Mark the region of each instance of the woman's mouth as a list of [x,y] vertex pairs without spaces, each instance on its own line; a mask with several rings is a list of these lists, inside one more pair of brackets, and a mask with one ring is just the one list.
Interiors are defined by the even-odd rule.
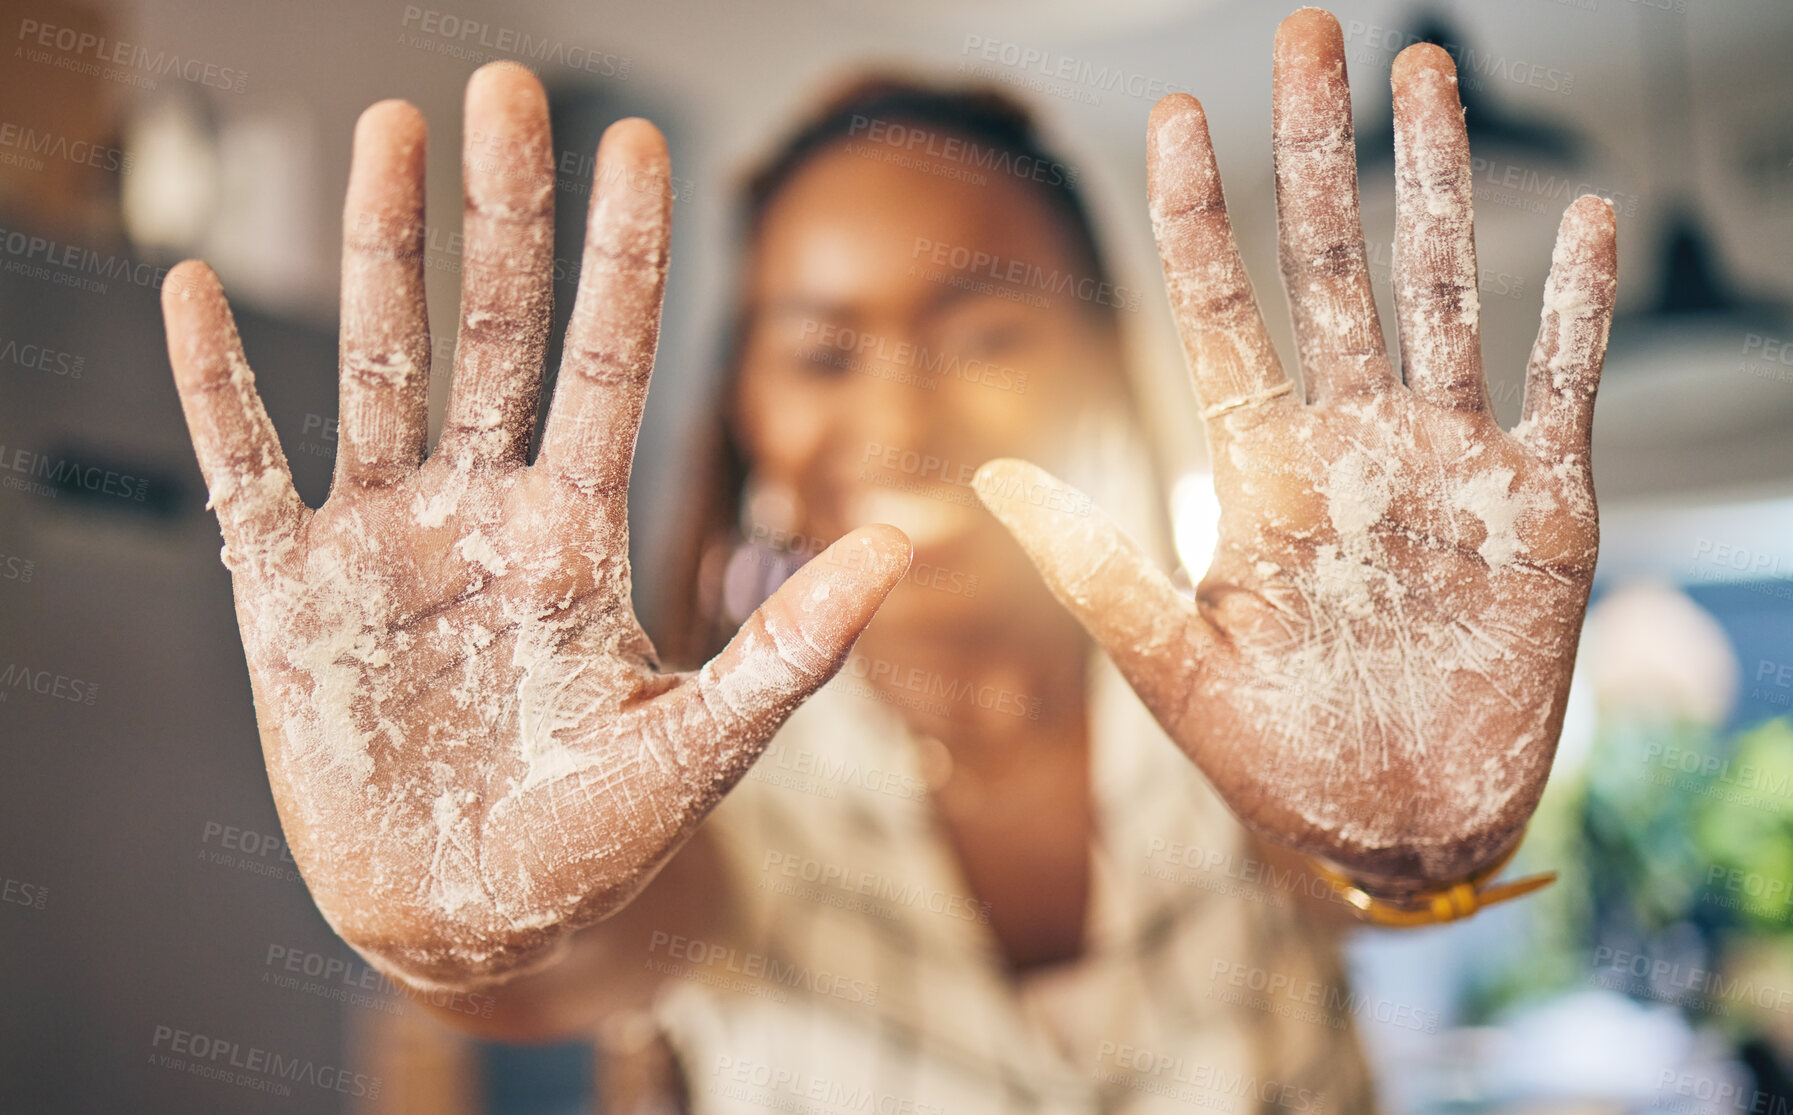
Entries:
[[[939,490],[937,495],[876,488],[857,493],[850,499],[850,518],[855,525],[883,522],[896,526],[906,534],[914,546],[922,548],[938,545],[970,532],[983,514],[969,489],[950,485],[932,485]],[[962,494],[966,502],[957,501]]]

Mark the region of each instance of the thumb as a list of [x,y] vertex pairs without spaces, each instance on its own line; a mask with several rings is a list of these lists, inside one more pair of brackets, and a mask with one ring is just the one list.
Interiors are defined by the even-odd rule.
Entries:
[[719,798],[743,774],[787,717],[841,668],[857,638],[909,567],[912,553],[908,538],[894,527],[880,524],[853,530],[804,565],[750,616],[727,646],[697,672],[638,710],[639,730],[664,742],[677,757],[686,781],[704,785]]
[[1196,659],[1215,638],[1192,600],[1177,592],[1163,572],[1083,493],[1028,462],[1004,458],[984,464],[971,482],[980,499],[1013,535],[1039,571],[1047,586],[1106,652],[1165,730],[1176,739]]

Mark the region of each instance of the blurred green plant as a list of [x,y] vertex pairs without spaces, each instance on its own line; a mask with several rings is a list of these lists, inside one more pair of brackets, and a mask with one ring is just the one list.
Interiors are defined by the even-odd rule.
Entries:
[[1525,916],[1469,981],[1464,1020],[1478,1024],[1529,1001],[1587,987],[1595,949],[1604,946],[1660,956],[1697,938],[1704,948],[1701,962],[1722,968],[1727,953],[1771,938],[1785,944],[1793,935],[1793,720],[1782,716],[1730,735],[1700,724],[1604,718],[1586,762],[1573,776],[1552,782],[1531,824],[1516,871],[1558,870],[1560,882],[1528,900]]
[[1693,844],[1707,865],[1703,894],[1709,903],[1734,912],[1739,928],[1749,935],[1781,935],[1793,932],[1793,720],[1780,717],[1745,733],[1737,739],[1719,791],[1703,797],[1693,819]]

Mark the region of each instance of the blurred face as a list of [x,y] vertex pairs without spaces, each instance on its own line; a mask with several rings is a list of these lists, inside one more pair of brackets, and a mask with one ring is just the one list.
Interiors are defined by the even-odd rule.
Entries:
[[[907,616],[939,622],[1045,593],[1019,549],[977,500],[968,483],[979,464],[1001,455],[1029,458],[1051,469],[1073,420],[1095,404],[1112,407],[1119,380],[1117,343],[1094,306],[1066,290],[1087,293],[1060,224],[1034,189],[1021,180],[986,172],[978,183],[887,162],[888,146],[841,143],[815,157],[786,184],[766,212],[749,277],[749,327],[736,404],[737,429],[758,477],[797,496],[795,530],[825,542],[862,523],[889,522],[907,532],[916,547],[916,568],[880,614],[895,623]],[[977,578],[975,594],[962,591],[969,577]]]

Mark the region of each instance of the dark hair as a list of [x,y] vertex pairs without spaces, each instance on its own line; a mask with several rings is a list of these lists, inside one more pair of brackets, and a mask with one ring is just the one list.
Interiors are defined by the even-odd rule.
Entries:
[[[1091,220],[1075,183],[1076,173],[1044,147],[1028,110],[998,91],[979,87],[948,90],[882,74],[857,80],[836,93],[748,179],[745,191],[745,233],[749,244],[758,238],[760,223],[772,200],[811,159],[840,140],[851,138],[870,125],[896,126],[955,135],[973,143],[971,163],[996,159],[1017,170],[1017,179],[1034,188],[1065,231],[1078,273],[1100,283],[1109,279]],[[1044,178],[1018,168],[1041,168]]]
[[[1018,172],[1015,181],[1035,191],[1060,224],[1079,274],[1106,285],[1108,274],[1091,219],[1075,184],[1076,174],[1044,146],[1027,109],[1001,92],[986,87],[942,87],[882,73],[857,79],[837,90],[746,179],[740,228],[743,242],[750,254],[772,201],[813,158],[875,122],[944,133],[969,141],[980,158],[998,159],[1010,167],[1047,168],[1048,173]],[[751,323],[744,267],[722,364],[722,376],[707,423],[689,526],[681,533],[662,592],[660,649],[668,662],[696,666],[718,650],[732,633],[732,619],[721,615],[721,565],[739,537],[738,515],[750,465],[729,416]],[[1118,311],[1112,306],[1086,300],[1085,306],[1118,333]]]

